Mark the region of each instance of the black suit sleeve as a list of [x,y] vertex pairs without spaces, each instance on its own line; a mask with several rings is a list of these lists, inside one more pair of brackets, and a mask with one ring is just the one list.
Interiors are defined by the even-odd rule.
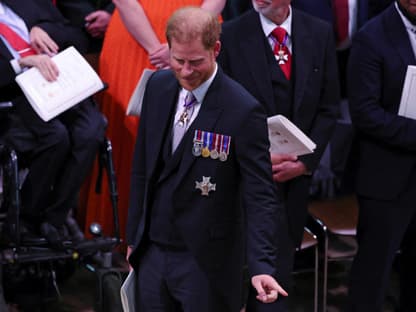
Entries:
[[236,138],[235,147],[241,173],[241,178],[243,202],[246,209],[247,223],[247,257],[249,272],[250,276],[261,274],[267,274],[274,275],[274,268],[276,261],[278,215],[282,207],[276,204],[276,196],[272,180],[270,155],[268,152],[269,145],[267,131],[266,115],[260,105],[256,105],[247,116],[242,133]]

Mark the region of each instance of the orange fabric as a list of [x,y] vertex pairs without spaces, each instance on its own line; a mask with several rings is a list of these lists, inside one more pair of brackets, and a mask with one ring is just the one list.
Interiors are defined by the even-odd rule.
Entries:
[[[126,117],[125,113],[129,99],[139,79],[144,68],[152,67],[149,62],[147,53],[134,39],[127,31],[116,8],[109,24],[104,41],[99,64],[99,72],[102,80],[109,84],[109,88],[103,93],[100,103],[102,111],[108,119],[107,135],[112,142],[114,163],[116,172],[119,197],[119,209],[121,236],[125,238],[125,229],[127,216],[131,166],[139,119],[135,117]],[[106,234],[111,234],[113,229],[113,220],[107,182],[103,180],[103,191],[101,195],[95,194],[95,183],[89,186],[86,202],[86,225],[95,221],[101,223]],[[165,31],[166,23],[171,14],[179,7],[187,5],[200,5],[201,0],[174,0],[164,1],[162,6],[160,1],[150,0],[142,0],[140,1],[151,23],[154,30],[161,42],[165,42]]]

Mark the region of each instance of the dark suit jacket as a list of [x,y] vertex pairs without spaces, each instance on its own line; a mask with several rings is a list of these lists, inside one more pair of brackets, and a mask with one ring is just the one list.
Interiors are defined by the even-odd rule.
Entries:
[[[332,5],[332,0],[293,0],[292,3],[293,7],[303,11],[326,21],[333,25],[334,21],[334,17]],[[370,1],[366,0],[357,0],[357,25],[359,29],[366,22],[368,18],[369,2],[380,2],[381,0]]]
[[388,9],[366,24],[364,28],[357,34],[353,43],[350,59],[349,78],[350,87],[349,92],[350,108],[352,120],[357,129],[360,147],[357,183],[357,190],[360,195],[383,200],[394,199],[404,188],[414,170],[416,163],[416,121],[411,119],[398,116],[398,112],[406,71],[408,65],[416,65],[416,59],[405,27],[396,8],[392,4]]
[[[172,203],[173,211],[166,211],[172,218],[186,245],[232,311],[238,311],[241,305],[241,291],[243,252],[243,242],[247,237],[249,274],[274,273],[276,226],[276,217],[279,211],[276,207],[270,160],[268,150],[267,129],[264,112],[258,102],[239,85],[226,76],[220,69],[209,88],[197,117],[182,140],[183,148],[183,156],[178,163],[177,176]],[[175,107],[180,87],[171,71],[158,71],[150,79],[146,90],[135,152],[132,172],[130,204],[128,216],[127,234],[128,244],[134,246],[134,250],[129,260],[133,267],[140,266],[140,252],[144,250],[149,222],[151,199],[153,193],[158,186],[156,170],[158,156],[163,149],[164,134],[167,127],[171,127],[171,113]],[[193,136],[196,129],[232,136],[229,157],[225,162],[208,158],[196,157],[192,154]],[[216,184],[216,190],[203,197],[195,187],[195,181],[201,181],[203,176],[211,178],[211,182]],[[246,235],[242,230],[243,212],[241,201],[245,204],[248,222]]]
[[[80,52],[84,52],[88,43],[83,40],[82,34],[78,29],[71,27],[68,23],[50,1],[38,0],[31,1],[19,0],[4,0],[2,2],[12,9],[18,15],[24,20],[29,31],[34,26],[38,26],[47,32],[53,40],[57,43],[61,50],[70,45],[74,45]],[[1,39],[0,42],[0,101],[13,101],[17,97],[23,94],[15,82],[16,74],[9,62],[13,58],[9,51]]]
[[57,6],[65,18],[66,18],[75,26],[82,30],[85,38],[84,40],[88,40],[89,44],[87,52],[90,53],[98,53],[101,51],[103,40],[103,38],[97,38],[91,37],[89,33],[85,30],[85,17],[89,14],[93,12],[98,10],[102,10],[106,11],[111,14],[114,10],[114,5],[111,0],[105,0],[101,1],[95,0],[57,0]]
[[[330,137],[338,111],[339,91],[334,43],[332,29],[325,22],[297,10],[293,10],[292,25],[293,54],[292,69],[292,77],[294,83],[293,100],[290,104],[292,113],[292,121],[317,144],[317,149],[313,154],[299,157],[312,172],[317,166]],[[239,18],[224,24],[222,36],[222,49],[218,60],[225,72],[242,84],[264,107],[268,116],[274,115],[277,107],[281,105],[278,98],[274,98],[273,85],[270,76],[270,71],[267,61],[267,53],[271,53],[271,49],[266,41],[257,11],[251,10]],[[300,243],[306,218],[309,185],[311,177],[301,176],[287,183],[287,199],[286,203],[290,226],[290,230],[295,243]]]
[[72,24],[78,27],[83,28],[85,25],[85,17],[89,14],[95,11],[100,10],[104,10],[111,14],[114,10],[114,5],[111,0],[98,1],[96,0],[57,0],[57,6],[64,16],[71,21]]
[[369,18],[371,18],[377,15],[387,8],[391,3],[396,2],[393,0],[368,0],[368,14]]

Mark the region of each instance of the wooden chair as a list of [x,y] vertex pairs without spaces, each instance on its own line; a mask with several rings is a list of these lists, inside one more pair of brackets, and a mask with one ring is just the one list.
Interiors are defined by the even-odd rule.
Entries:
[[309,205],[308,209],[310,217],[308,225],[318,237],[321,257],[323,261],[322,269],[323,273],[322,290],[322,311],[326,311],[327,299],[328,269],[328,262],[331,261],[351,259],[355,254],[357,248],[353,248],[347,252],[339,253],[331,252],[329,246],[330,236],[346,236],[355,237],[358,217],[358,204],[355,195],[349,195],[333,199],[312,201]]

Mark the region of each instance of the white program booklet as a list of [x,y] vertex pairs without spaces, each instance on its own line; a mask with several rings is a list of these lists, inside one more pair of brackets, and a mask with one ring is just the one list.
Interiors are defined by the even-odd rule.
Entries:
[[140,116],[141,110],[144,94],[148,80],[155,71],[150,69],[144,69],[140,78],[133,93],[130,98],[126,112],[126,115],[135,116]]
[[135,307],[136,293],[136,275],[134,270],[130,270],[130,271],[126,279],[122,285],[120,291],[121,298],[123,310],[125,312],[134,312],[136,311]]
[[400,105],[398,115],[405,117],[407,117],[412,119],[416,119],[416,66],[412,65],[408,66],[402,93]]
[[270,153],[289,154],[298,156],[313,153],[315,148],[316,148],[316,144],[311,140],[295,125],[292,122],[282,115],[275,115],[267,119],[269,133],[270,149]]
[[44,121],[48,121],[90,96],[104,88],[104,84],[95,71],[78,51],[74,47],[70,47],[52,57],[59,70],[59,74],[56,81],[50,82],[45,79],[37,68],[33,67],[17,76],[16,81],[35,111]]

